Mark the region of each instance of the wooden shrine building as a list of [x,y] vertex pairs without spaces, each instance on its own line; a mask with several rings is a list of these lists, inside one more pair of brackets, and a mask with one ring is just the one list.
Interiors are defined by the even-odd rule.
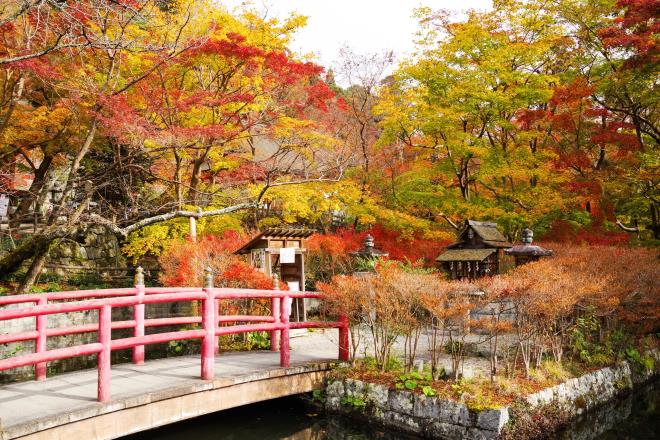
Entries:
[[[305,242],[315,231],[310,229],[294,228],[269,228],[257,235],[235,252],[235,254],[250,254],[250,262],[252,266],[271,278],[277,275],[280,281],[287,284],[290,291],[305,291]],[[304,301],[298,299],[292,303],[292,316],[294,320],[304,320],[306,313]]]
[[446,271],[451,279],[474,279],[485,276],[499,274],[515,264],[513,257],[506,255],[504,251],[512,246],[498,229],[496,223],[467,220],[459,234],[456,242],[446,247],[445,251],[437,257],[436,262],[440,268]]

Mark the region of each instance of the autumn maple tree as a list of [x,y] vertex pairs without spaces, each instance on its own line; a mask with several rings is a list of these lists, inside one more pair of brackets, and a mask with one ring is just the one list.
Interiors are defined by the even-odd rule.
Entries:
[[[48,1],[26,2],[19,9],[5,9],[6,21],[2,29],[6,55],[1,65],[5,89],[2,162],[34,175],[30,189],[19,200],[9,225],[17,228],[32,205],[42,206],[55,185],[63,182],[61,192],[45,213],[46,227],[20,243],[0,260],[0,272],[10,274],[31,258],[31,265],[20,289],[25,290],[37,277],[51,247],[59,240],[84,235],[88,227],[96,225],[110,229],[121,238],[146,226],[183,216],[207,217],[257,207],[270,188],[314,181],[334,181],[344,173],[343,151],[320,115],[336,104],[334,94],[320,77],[323,68],[291,56],[286,47],[292,33],[304,20],[295,15],[283,23],[267,21],[248,11],[237,17],[204,1],[165,2],[92,0],[61,3]],[[99,207],[93,211],[86,210],[91,200]],[[64,172],[65,179],[54,178]]]

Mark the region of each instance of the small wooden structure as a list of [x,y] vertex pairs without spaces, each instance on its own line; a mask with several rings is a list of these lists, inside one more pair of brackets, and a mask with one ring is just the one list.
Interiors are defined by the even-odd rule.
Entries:
[[[269,228],[260,233],[235,252],[235,254],[249,254],[251,265],[271,278],[277,275],[282,282],[286,283],[291,291],[305,291],[305,240],[313,234],[314,230],[299,228]],[[300,299],[296,299],[292,305],[293,319],[297,321],[305,320],[306,316],[305,303]]]
[[505,255],[504,250],[513,246],[498,229],[496,223],[467,220],[460,233],[456,242],[446,247],[445,251],[438,256],[436,260],[437,264],[448,273],[451,279],[475,279],[480,277],[502,273],[508,268],[514,265],[513,258]]

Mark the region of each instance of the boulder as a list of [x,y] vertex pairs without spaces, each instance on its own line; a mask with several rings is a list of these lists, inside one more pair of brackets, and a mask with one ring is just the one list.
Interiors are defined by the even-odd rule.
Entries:
[[344,383],[345,385],[345,394],[348,396],[364,400],[366,401],[366,395],[365,397],[366,388],[366,384],[362,381],[351,379],[346,379]]
[[365,392],[366,401],[376,407],[382,409],[387,409],[388,407],[389,388],[387,386],[378,384],[367,384]]
[[450,440],[462,440],[466,438],[467,432],[467,428],[465,427],[442,422],[433,422],[428,425],[426,431],[426,436],[430,438],[434,438]]
[[428,397],[424,394],[414,395],[414,405],[413,412],[415,417],[434,419],[437,419],[439,416],[441,408],[437,397]]
[[500,409],[490,409],[479,412],[477,416],[476,425],[479,429],[480,428],[487,430],[499,432],[509,419],[509,413],[507,408],[502,408]]
[[400,413],[409,415],[413,416],[413,393],[406,391],[390,390],[388,398],[388,404],[391,411],[395,411]]
[[446,400],[442,400],[440,403],[440,411],[438,419],[440,422],[465,426],[472,426],[472,422],[469,409],[462,404],[457,402]]
[[498,437],[499,433],[495,431],[484,430],[477,428],[468,428],[466,434],[464,438],[467,440],[494,440]]
[[386,411],[383,415],[383,419],[384,423],[388,425],[396,428],[403,431],[413,433],[417,433],[421,431],[421,426],[419,420],[407,414],[403,414],[396,411]]

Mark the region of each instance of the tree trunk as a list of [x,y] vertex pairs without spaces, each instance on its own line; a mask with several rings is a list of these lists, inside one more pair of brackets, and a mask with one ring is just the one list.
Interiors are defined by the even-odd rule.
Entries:
[[651,203],[650,206],[650,212],[652,221],[651,228],[653,232],[654,239],[659,240],[660,238],[660,225],[657,206],[653,203]]
[[183,190],[181,182],[181,166],[182,160],[178,153],[177,155],[176,149],[172,149],[174,150],[175,163],[174,180],[175,193],[176,195],[177,209],[181,209],[183,205]]
[[36,255],[42,250],[47,248],[55,237],[53,237],[48,234],[38,234],[32,236],[24,241],[15,249],[1,258],[0,261],[0,273],[3,276],[7,276],[17,271],[23,263]]
[[193,164],[193,168],[191,174],[190,182],[188,194],[188,203],[197,206],[198,204],[198,196],[199,196],[197,188],[198,188],[201,178],[201,167],[206,161],[208,155],[209,149],[207,149],[202,155],[194,160]]
[[82,161],[90,149],[95,138],[97,126],[97,120],[94,119],[89,129],[83,145],[74,158],[72,162],[68,173],[66,182],[62,197],[58,205],[53,210],[48,220],[48,226],[52,225],[57,219],[61,212],[63,212],[67,204],[72,197],[78,172]]
[[[34,179],[30,187],[29,192],[30,196],[22,198],[18,205],[16,210],[12,217],[9,225],[12,230],[20,226],[22,218],[28,213],[31,206],[36,200],[40,199],[42,189],[49,189],[48,185],[44,185],[46,176],[54,157],[47,154],[43,159],[41,163],[35,172]],[[35,203],[34,211],[36,212],[39,208],[38,203]]]
[[30,266],[24,278],[16,292],[18,294],[23,294],[28,292],[36,282],[46,262],[49,250],[55,241],[52,241],[36,253]]

